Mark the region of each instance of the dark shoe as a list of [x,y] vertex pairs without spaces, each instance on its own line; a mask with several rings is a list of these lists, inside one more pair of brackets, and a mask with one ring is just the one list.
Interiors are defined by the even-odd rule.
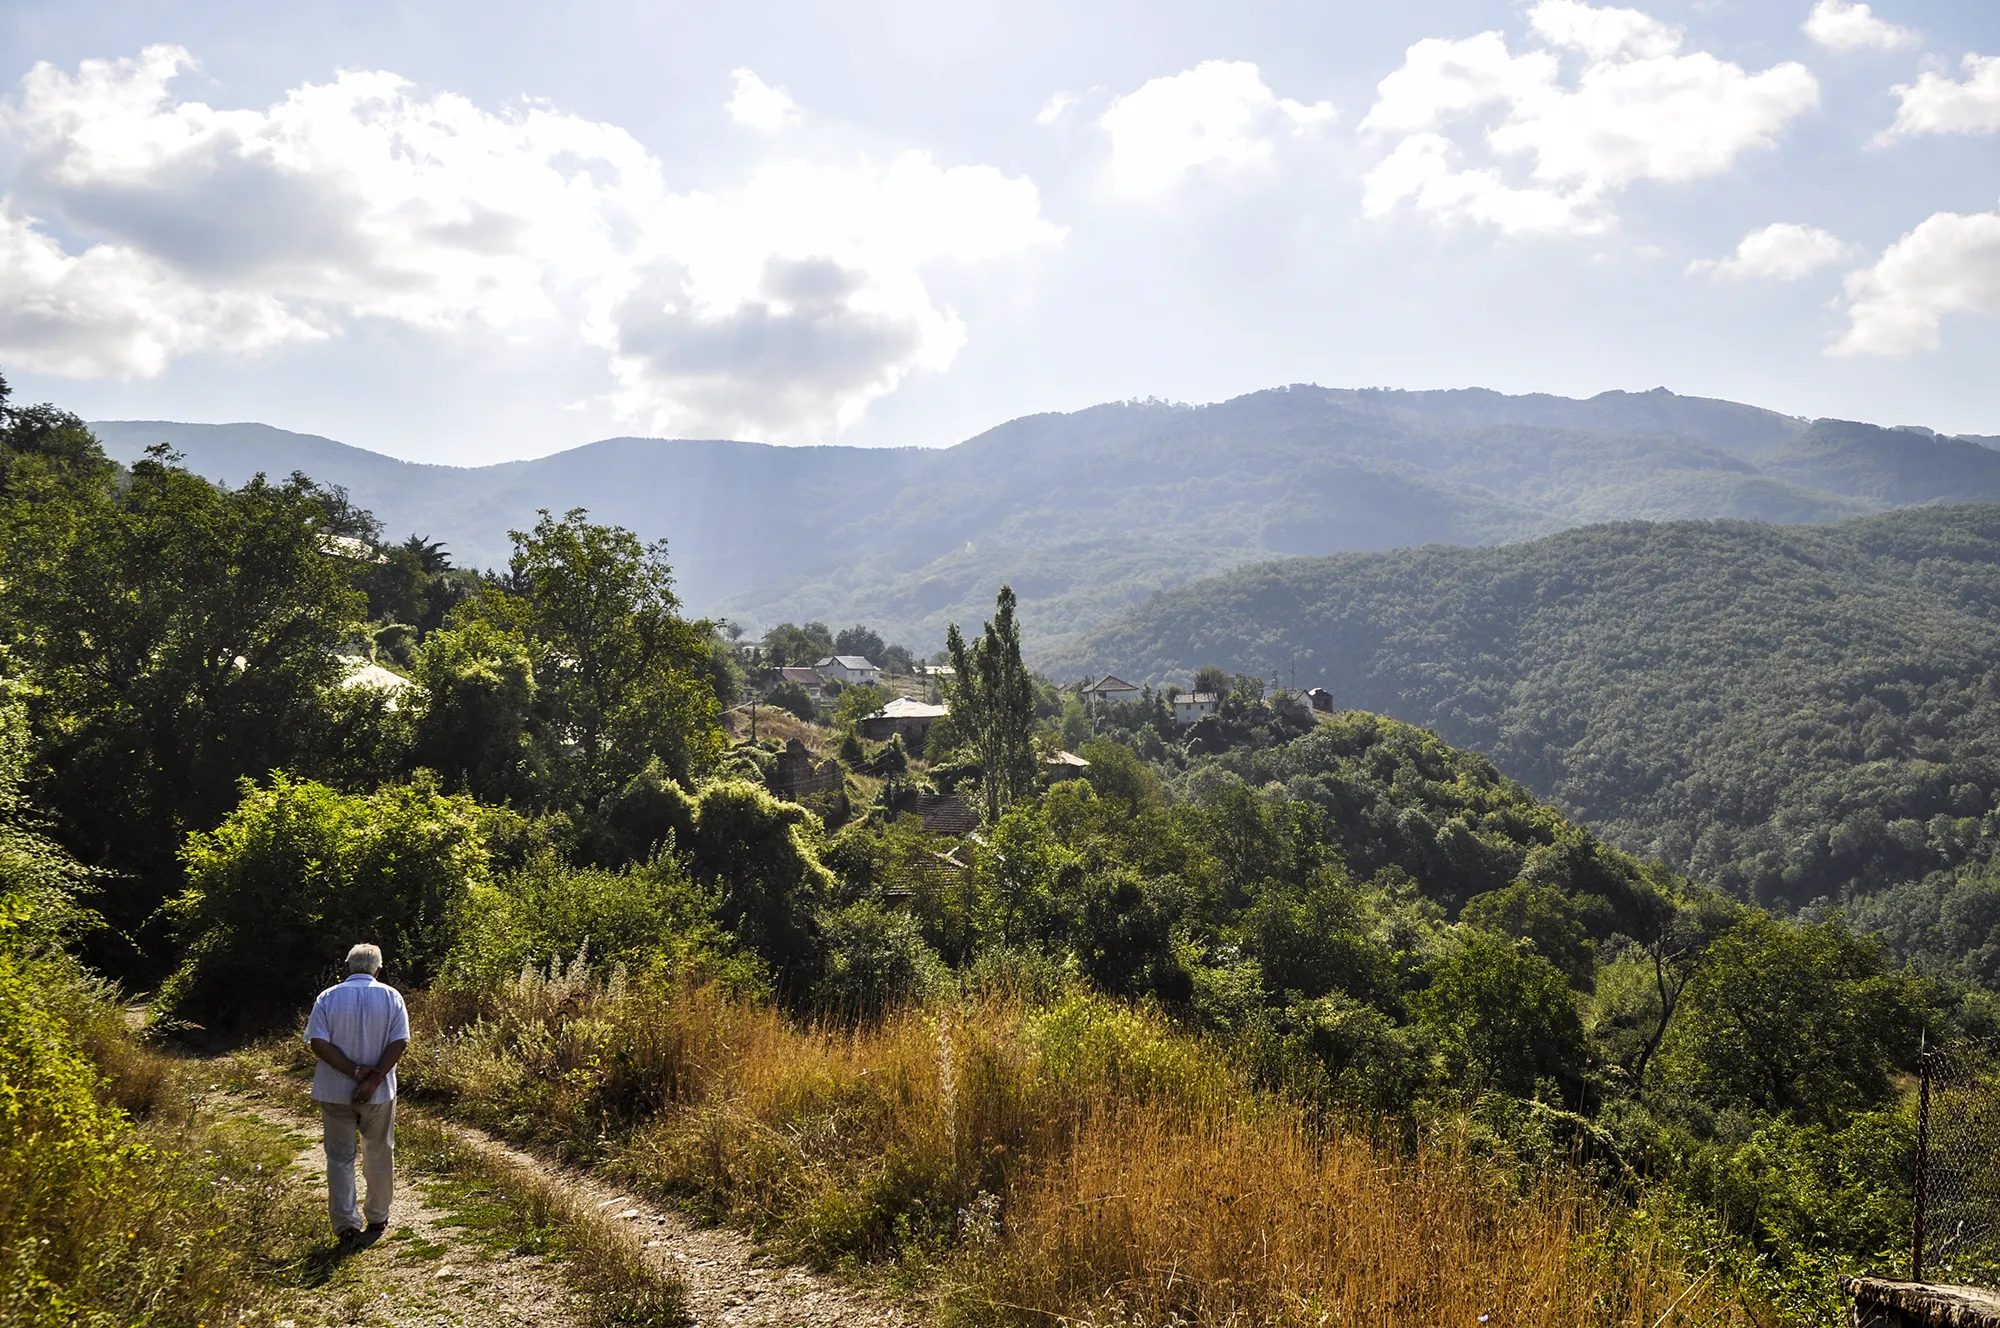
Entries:
[[344,1246],[357,1241],[363,1233],[356,1229],[342,1229],[335,1232],[336,1242]]
[[386,1230],[388,1225],[386,1221],[368,1223],[364,1233],[371,1238],[380,1237]]

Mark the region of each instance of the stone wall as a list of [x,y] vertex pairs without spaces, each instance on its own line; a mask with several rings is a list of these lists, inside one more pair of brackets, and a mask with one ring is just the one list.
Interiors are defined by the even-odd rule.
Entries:
[[1855,1277],[1841,1277],[1840,1287],[1853,1301],[1850,1323],[1856,1328],[2000,1328],[2000,1294],[1974,1288]]

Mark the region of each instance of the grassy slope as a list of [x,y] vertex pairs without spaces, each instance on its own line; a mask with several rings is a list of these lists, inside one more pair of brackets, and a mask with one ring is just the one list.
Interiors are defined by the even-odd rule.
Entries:
[[1262,564],[1157,597],[1059,660],[1066,673],[1104,667],[1134,678],[1183,680],[1205,663],[1328,687],[1340,703],[1404,718],[1491,756],[1501,768],[1622,843],[1763,897],[1805,902],[1988,852],[2000,775],[2000,506],[1919,509],[1823,527],[1778,528],[1733,522],[1601,525],[1499,549],[1432,548]]

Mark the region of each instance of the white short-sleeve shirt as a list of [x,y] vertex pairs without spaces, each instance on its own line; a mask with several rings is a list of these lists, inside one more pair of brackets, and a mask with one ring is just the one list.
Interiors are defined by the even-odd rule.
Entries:
[[[308,1045],[317,1038],[327,1041],[359,1066],[375,1065],[391,1043],[409,1038],[407,1011],[400,993],[367,974],[356,974],[319,994],[303,1034]],[[351,1103],[357,1081],[322,1061],[317,1064],[311,1096],[314,1101]],[[394,1100],[397,1089],[396,1070],[392,1067],[369,1101],[378,1104]]]

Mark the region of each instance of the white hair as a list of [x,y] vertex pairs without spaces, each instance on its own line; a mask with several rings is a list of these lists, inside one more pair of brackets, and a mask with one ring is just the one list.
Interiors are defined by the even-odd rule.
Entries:
[[373,974],[379,972],[383,964],[383,956],[381,948],[371,943],[358,943],[351,948],[347,955],[347,966],[350,974],[368,973]]

